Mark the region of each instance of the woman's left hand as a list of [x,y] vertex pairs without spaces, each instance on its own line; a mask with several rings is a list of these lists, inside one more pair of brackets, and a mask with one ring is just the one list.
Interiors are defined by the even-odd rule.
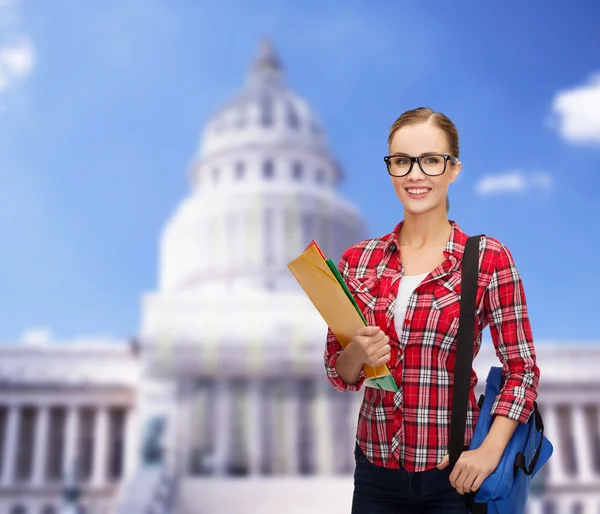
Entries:
[[[463,451],[450,475],[449,479],[452,486],[457,490],[459,494],[464,494],[470,491],[476,491],[487,477],[495,470],[499,463],[503,452],[493,451],[488,448],[480,448],[473,450]],[[446,455],[437,466],[438,469],[445,469],[449,464],[449,455]]]

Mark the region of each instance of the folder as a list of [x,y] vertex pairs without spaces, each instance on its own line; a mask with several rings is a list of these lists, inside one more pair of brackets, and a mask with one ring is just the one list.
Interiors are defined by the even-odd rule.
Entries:
[[[359,328],[368,325],[335,264],[331,259],[326,259],[314,239],[301,255],[289,263],[288,267],[313,304],[317,309],[343,348],[348,345]],[[397,387],[386,364],[374,367],[364,363],[363,368],[366,375],[365,386],[397,392]]]

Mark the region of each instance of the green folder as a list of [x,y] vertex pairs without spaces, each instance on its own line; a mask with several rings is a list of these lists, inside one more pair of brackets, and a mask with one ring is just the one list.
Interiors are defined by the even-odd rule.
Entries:
[[[342,276],[334,263],[331,259],[326,259],[326,263],[336,278],[338,282],[356,309],[365,325],[366,327],[367,323],[363,315]],[[393,379],[392,374],[381,377],[365,380],[365,386],[394,392],[398,392],[398,388]]]

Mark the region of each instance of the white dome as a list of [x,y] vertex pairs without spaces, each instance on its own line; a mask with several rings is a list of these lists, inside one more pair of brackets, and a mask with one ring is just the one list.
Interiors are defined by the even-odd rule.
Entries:
[[196,161],[192,171],[192,179],[195,184],[203,173],[200,164],[214,157],[236,151],[268,147],[276,147],[280,150],[291,148],[320,154],[332,163],[336,173],[334,183],[341,178],[340,169],[333,160],[321,122],[309,104],[285,86],[281,65],[272,47],[268,42],[264,42],[248,75],[245,87],[224,106],[215,113],[207,123],[202,135]]
[[336,186],[343,175],[330,150],[318,118],[305,102],[284,86],[280,64],[271,46],[264,42],[240,93],[208,121],[190,173],[192,191],[179,205],[164,230],[161,245],[159,289],[166,294],[252,294],[263,292],[299,290],[299,286],[287,267],[288,263],[302,252],[311,239],[315,239],[328,257],[337,260],[346,248],[364,237],[365,225],[355,207],[339,196]]

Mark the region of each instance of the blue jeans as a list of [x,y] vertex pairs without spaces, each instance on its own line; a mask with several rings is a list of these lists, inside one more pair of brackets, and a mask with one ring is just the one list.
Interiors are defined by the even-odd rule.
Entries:
[[403,469],[391,469],[376,465],[369,461],[356,443],[355,450],[355,457],[354,490],[352,506],[352,514],[398,514],[402,513],[419,514],[468,514],[465,499],[451,485],[449,479],[450,473],[449,468],[440,471],[436,468],[421,472],[409,472]]

